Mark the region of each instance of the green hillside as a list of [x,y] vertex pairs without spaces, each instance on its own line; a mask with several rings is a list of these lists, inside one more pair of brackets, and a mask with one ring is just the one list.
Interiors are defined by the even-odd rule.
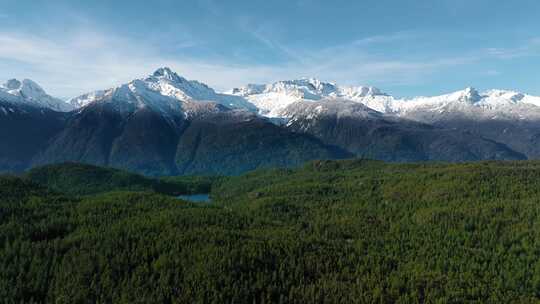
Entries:
[[30,180],[36,183],[62,193],[76,195],[88,195],[120,190],[127,191],[152,191],[169,195],[175,195],[195,193],[206,193],[210,191],[210,184],[214,178],[210,177],[167,177],[159,179],[146,177],[141,175],[117,169],[100,167],[85,164],[69,163],[48,165],[32,169],[28,171],[25,177]]
[[0,178],[0,289],[0,298],[9,303],[53,302],[58,303],[471,303],[537,303],[540,298],[540,162],[489,162],[454,164],[390,164],[374,161],[317,161],[295,170],[270,170],[253,172],[246,175],[212,180],[212,204],[193,204],[149,191],[119,191],[83,196],[72,196],[72,190],[61,193],[62,185],[49,184],[53,191],[26,180],[9,177]]

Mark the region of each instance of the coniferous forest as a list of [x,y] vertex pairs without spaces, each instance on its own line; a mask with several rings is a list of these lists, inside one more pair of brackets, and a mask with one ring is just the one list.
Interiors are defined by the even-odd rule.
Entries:
[[[0,178],[0,296],[2,303],[476,303],[537,303],[540,298],[540,161],[505,162],[394,164],[365,160],[313,161],[298,169],[261,170],[235,177],[175,177],[154,179],[113,169],[74,164],[55,165],[34,169],[20,176],[4,176]],[[211,193],[212,203],[193,203],[177,199],[177,194]]]

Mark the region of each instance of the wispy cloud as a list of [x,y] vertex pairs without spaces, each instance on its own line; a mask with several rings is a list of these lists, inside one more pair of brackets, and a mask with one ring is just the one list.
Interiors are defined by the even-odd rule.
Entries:
[[516,47],[502,48],[487,48],[486,53],[490,56],[496,57],[500,59],[512,59],[516,58],[532,56],[536,56],[540,55],[540,37],[536,37],[527,40],[523,42],[523,44]]
[[253,30],[249,31],[252,37],[269,48],[275,51],[281,52],[283,54],[293,59],[297,60],[301,60],[301,59],[296,52],[290,49],[277,41],[270,38],[264,32],[259,29],[255,29],[257,30]]
[[[4,67],[0,73],[5,78],[14,76],[6,73],[13,73],[19,75],[29,73],[23,77],[33,77],[55,93],[63,95],[81,93],[86,90],[91,90],[104,86],[109,86],[139,73],[150,65],[146,60],[152,58],[148,56],[133,44],[127,45],[117,38],[112,38],[93,32],[81,32],[63,41],[46,39],[30,35],[0,33],[0,66]],[[77,90],[74,86],[80,86]]]
[[413,32],[395,32],[397,33],[392,33],[385,35],[379,35],[371,36],[355,40],[349,44],[356,46],[366,46],[376,44],[381,44],[402,41],[409,39],[413,39],[417,37],[417,34]]
[[[51,38],[19,33],[0,32],[0,78],[21,77],[33,78],[44,86],[51,93],[61,96],[72,96],[94,90],[106,88],[146,75],[161,66],[169,66],[188,78],[200,80],[220,90],[251,83],[262,83],[300,77],[318,77],[324,80],[347,84],[375,84],[402,85],[422,82],[432,74],[448,68],[470,64],[478,60],[477,56],[463,55],[429,58],[387,58],[378,54],[373,54],[366,50],[366,46],[389,43],[408,39],[415,33],[397,33],[384,36],[377,36],[354,40],[348,43],[317,50],[294,49],[280,42],[261,28],[256,28],[250,32],[257,41],[269,48],[287,55],[287,59],[278,64],[239,64],[225,58],[211,60],[179,55],[167,55],[151,44],[90,30],[81,30],[70,35]],[[188,41],[180,46],[193,47],[192,42]]]
[[456,67],[472,63],[478,60],[478,57],[470,54],[459,54],[451,56],[426,57],[418,56],[389,56],[381,55],[380,50],[381,46],[386,47],[392,47],[406,41],[412,41],[420,38],[420,34],[413,32],[399,32],[386,35],[380,35],[361,38],[315,51],[305,50],[300,51],[301,64],[291,64],[291,70],[302,71],[305,76],[314,76],[341,83],[359,85],[357,84],[400,85],[415,84],[425,79],[431,74],[447,68]]

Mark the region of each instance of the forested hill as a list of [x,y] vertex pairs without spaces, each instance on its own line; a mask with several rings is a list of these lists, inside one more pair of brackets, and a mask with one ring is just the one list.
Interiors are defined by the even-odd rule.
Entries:
[[119,191],[80,196],[49,189],[26,179],[6,177],[0,179],[0,280],[0,298],[9,303],[135,303],[472,303],[534,303],[540,301],[540,162],[489,162],[454,164],[425,163],[421,164],[389,164],[374,161],[352,160],[348,161],[316,161],[295,170],[270,170],[253,172],[246,175],[212,180],[212,204],[193,204],[149,191]]
[[186,176],[155,178],[148,177],[118,169],[101,167],[86,164],[72,163],[63,163],[61,164],[48,165],[31,169],[25,175],[26,178],[36,183],[62,193],[74,195],[88,195],[120,190],[127,191],[151,191],[168,195],[174,195],[196,193],[208,193],[210,190],[210,183],[217,177],[194,177]]

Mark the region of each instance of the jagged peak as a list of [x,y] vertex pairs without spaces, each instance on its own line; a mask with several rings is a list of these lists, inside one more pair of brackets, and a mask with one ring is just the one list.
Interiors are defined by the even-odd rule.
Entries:
[[479,92],[478,91],[478,90],[473,87],[468,87],[464,89],[464,93],[468,96],[471,97],[480,96]]
[[290,80],[282,80],[275,83],[283,83],[301,85],[311,85],[314,87],[332,86],[336,86],[336,84],[331,82],[326,82],[314,77],[301,77],[301,78]]
[[35,82],[29,79],[24,79],[21,81],[17,79],[10,79],[0,86],[0,92],[2,92],[4,98],[11,102],[16,102],[23,103],[42,108],[48,108],[57,111],[69,111],[73,109],[71,105],[57,98],[51,96],[46,93],[44,89]]
[[527,95],[523,93],[515,91],[509,90],[505,90],[493,89],[485,92],[484,95],[491,98],[499,98],[508,99],[516,102],[521,100],[525,98]]
[[471,86],[467,87],[463,90],[460,92],[463,92],[464,95],[467,96],[471,97],[479,95],[479,94],[478,90],[473,87],[469,87]]
[[[46,94],[42,87],[35,82],[29,79],[24,79],[21,81],[17,79],[8,79],[3,86],[6,90],[13,92],[20,92]],[[31,97],[33,96],[28,96]]]
[[346,86],[344,87],[340,87],[341,91],[342,91],[343,95],[351,97],[356,97],[377,96],[389,96],[388,94],[384,93],[379,89],[377,87],[369,86]]
[[279,86],[303,87],[307,87],[309,89],[321,92],[325,90],[335,90],[337,86],[334,83],[322,81],[317,78],[310,78],[304,77],[299,79],[287,80],[283,80],[275,82],[270,86],[278,87]]
[[297,79],[277,81],[269,84],[249,84],[245,86],[233,89],[228,92],[231,94],[245,96],[254,95],[273,92],[292,95],[310,99],[319,99],[325,97],[330,97],[357,98],[369,96],[388,96],[376,87],[368,86],[340,86],[333,82],[329,82],[323,81],[317,78],[309,78],[305,77]]
[[174,75],[178,76],[178,74],[176,72],[172,71],[172,69],[168,67],[161,67],[157,69],[156,69],[152,75],[158,77],[169,77]]
[[243,108],[252,111],[256,111],[256,108],[242,97],[220,94],[207,85],[198,81],[185,79],[167,67],[163,67],[156,70],[150,75],[146,77],[133,80],[128,83],[121,85],[111,89],[85,94],[70,100],[71,104],[78,108],[86,106],[95,102],[106,101],[104,102],[126,101],[143,106],[147,104],[152,104],[156,109],[160,104],[167,105],[175,101],[179,106],[189,101],[204,102],[215,102],[231,108]]
[[449,101],[456,100],[461,102],[474,103],[478,102],[482,100],[482,96],[480,94],[475,88],[471,87],[468,87],[464,89],[447,95],[443,95],[442,97],[448,97]]
[[183,77],[179,76],[178,74],[168,67],[161,67],[156,70],[150,77],[154,77],[160,79],[165,79],[176,83],[180,83],[187,82],[187,80]]
[[16,79],[8,79],[4,85],[4,87],[10,90],[14,90],[18,89],[22,86],[22,82]]
[[157,69],[153,74],[146,78],[141,79],[148,82],[163,82],[170,83],[174,86],[178,88],[186,88],[190,87],[196,90],[215,91],[211,87],[204,83],[196,80],[189,80],[181,76],[168,67],[162,67]]

